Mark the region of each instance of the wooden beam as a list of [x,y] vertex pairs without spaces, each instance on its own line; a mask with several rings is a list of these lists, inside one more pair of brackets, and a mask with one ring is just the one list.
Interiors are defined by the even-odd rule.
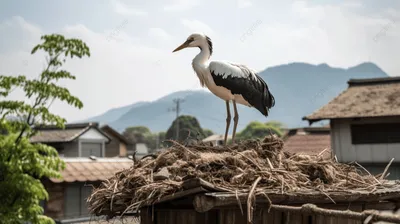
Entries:
[[[236,195],[231,193],[208,193],[204,194],[199,194],[194,196],[193,205],[197,212],[204,212],[208,211],[217,207],[223,207],[233,205],[246,204],[248,194],[241,193]],[[269,194],[266,196],[262,195],[258,195],[255,200],[256,200],[256,204],[304,204],[304,202],[308,202],[316,204],[333,204],[332,200],[325,196],[309,194],[296,195],[284,194],[279,194],[275,193],[273,194]],[[361,194],[354,194],[350,195],[337,193],[339,194],[330,194],[329,196],[337,203],[343,204],[354,203],[358,203],[379,204],[379,201],[384,201],[391,198],[398,198],[399,197],[398,193],[392,193],[385,195],[381,195],[369,196]],[[395,205],[393,203],[390,207]]]

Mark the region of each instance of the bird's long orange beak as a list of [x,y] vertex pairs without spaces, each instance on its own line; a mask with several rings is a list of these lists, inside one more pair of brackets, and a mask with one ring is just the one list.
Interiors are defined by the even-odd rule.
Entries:
[[179,46],[174,50],[172,51],[174,52],[178,51],[187,47],[188,47],[189,43],[191,42],[189,41],[185,41],[184,43]]

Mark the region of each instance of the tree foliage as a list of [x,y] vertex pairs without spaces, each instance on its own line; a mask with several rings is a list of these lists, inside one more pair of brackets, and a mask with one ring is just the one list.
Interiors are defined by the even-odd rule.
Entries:
[[147,138],[152,134],[149,128],[142,126],[133,126],[125,129],[125,130],[122,134],[128,139],[133,142],[138,143],[146,143],[146,138]]
[[214,134],[214,132],[212,130],[208,129],[203,129],[204,137],[205,138],[210,136]]
[[237,133],[237,139],[240,140],[250,139],[255,138],[259,138],[261,139],[268,135],[273,134],[277,134],[280,138],[283,134],[283,130],[284,126],[281,122],[275,121],[271,121],[266,123],[262,123],[257,121],[253,121],[248,124],[241,132]]
[[208,131],[204,132],[204,131],[201,127],[198,121],[195,117],[186,115],[182,115],[175,119],[169,128],[166,133],[166,139],[172,139],[176,140],[176,126],[178,121],[179,123],[179,137],[178,141],[183,141],[187,139],[190,133],[190,138],[194,139],[198,138],[200,140],[206,137],[210,132]]
[[[60,172],[65,166],[55,149],[43,144],[32,144],[29,140],[34,133],[34,127],[46,124],[54,124],[63,129],[66,119],[50,112],[49,107],[55,99],[80,109],[83,107],[83,103],[76,97],[71,94],[68,89],[57,85],[57,81],[69,79],[73,81],[76,77],[69,72],[60,68],[67,58],[90,56],[89,49],[85,43],[78,39],[66,39],[63,35],[54,34],[41,36],[42,42],[33,48],[31,54],[35,54],[39,49],[47,54],[47,66],[34,80],[22,75],[17,76],[13,75],[9,76],[0,75],[0,128],[3,132],[0,136],[0,220],[4,223],[22,223],[26,222],[37,223],[55,223],[52,219],[43,215],[43,210],[39,202],[48,199],[48,194],[41,181],[44,178],[60,178]],[[25,94],[26,100],[11,100],[7,99],[14,89],[21,89]],[[18,118],[13,120],[7,119],[11,117]]]
[[122,134],[131,141],[135,143],[145,143],[150,150],[151,151],[160,147],[163,145],[162,143],[165,138],[165,132],[153,133],[151,132],[149,128],[142,126],[133,126],[125,129],[126,130]]
[[[175,139],[177,121],[175,120],[166,132],[152,133],[150,129],[146,127],[142,126],[135,126],[126,128],[123,134],[124,136],[133,142],[138,143],[145,143],[150,150],[151,151],[159,148],[169,146],[164,140],[169,139]],[[212,130],[206,129],[202,129],[198,121],[195,117],[183,115],[178,118],[180,126],[180,134],[179,141],[183,141],[187,139],[190,132],[190,138],[194,139],[198,138],[200,140],[213,134]]]

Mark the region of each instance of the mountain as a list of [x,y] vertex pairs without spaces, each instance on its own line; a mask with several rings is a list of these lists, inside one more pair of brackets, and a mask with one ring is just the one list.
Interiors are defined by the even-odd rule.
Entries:
[[[342,91],[347,88],[347,81],[352,78],[362,78],[387,77],[389,76],[376,65],[368,62],[349,68],[334,68],[326,64],[315,65],[304,63],[293,63],[271,67],[264,70],[259,74],[267,83],[276,101],[275,107],[271,109],[270,114],[267,118],[263,116],[256,109],[238,105],[239,118],[238,131],[242,129],[250,122],[256,120],[263,122],[274,120],[281,121],[288,127],[296,127],[309,125],[306,122],[301,120],[303,116],[308,115],[328,102],[335,97]],[[110,110],[101,115],[87,119],[86,121],[97,121],[101,123],[106,123],[118,130],[122,132],[126,127],[141,125],[149,127],[153,132],[166,131],[175,117],[175,113],[169,112],[167,110],[173,106],[173,98],[182,98],[185,100],[181,106],[181,114],[191,115],[196,117],[199,121],[202,127],[210,129],[218,133],[224,133],[225,128],[226,110],[224,101],[216,97],[209,92],[201,90],[197,91],[189,91],[183,91],[175,92],[151,102],[142,102]],[[231,106],[231,114],[233,110]]]
[[120,117],[126,113],[131,109],[146,105],[150,103],[151,102],[138,102],[133,104],[117,108],[114,108],[107,111],[102,114],[90,118],[91,121],[95,121],[100,123],[103,124],[107,124],[112,122],[116,120]]

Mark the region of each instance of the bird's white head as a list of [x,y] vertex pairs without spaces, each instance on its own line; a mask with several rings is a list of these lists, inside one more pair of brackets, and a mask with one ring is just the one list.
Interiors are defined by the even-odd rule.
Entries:
[[175,52],[181,50],[185,48],[192,47],[198,47],[202,50],[205,49],[209,49],[210,53],[211,56],[212,52],[212,43],[210,38],[204,34],[196,33],[194,33],[190,35],[185,42],[176,48],[173,52]]

